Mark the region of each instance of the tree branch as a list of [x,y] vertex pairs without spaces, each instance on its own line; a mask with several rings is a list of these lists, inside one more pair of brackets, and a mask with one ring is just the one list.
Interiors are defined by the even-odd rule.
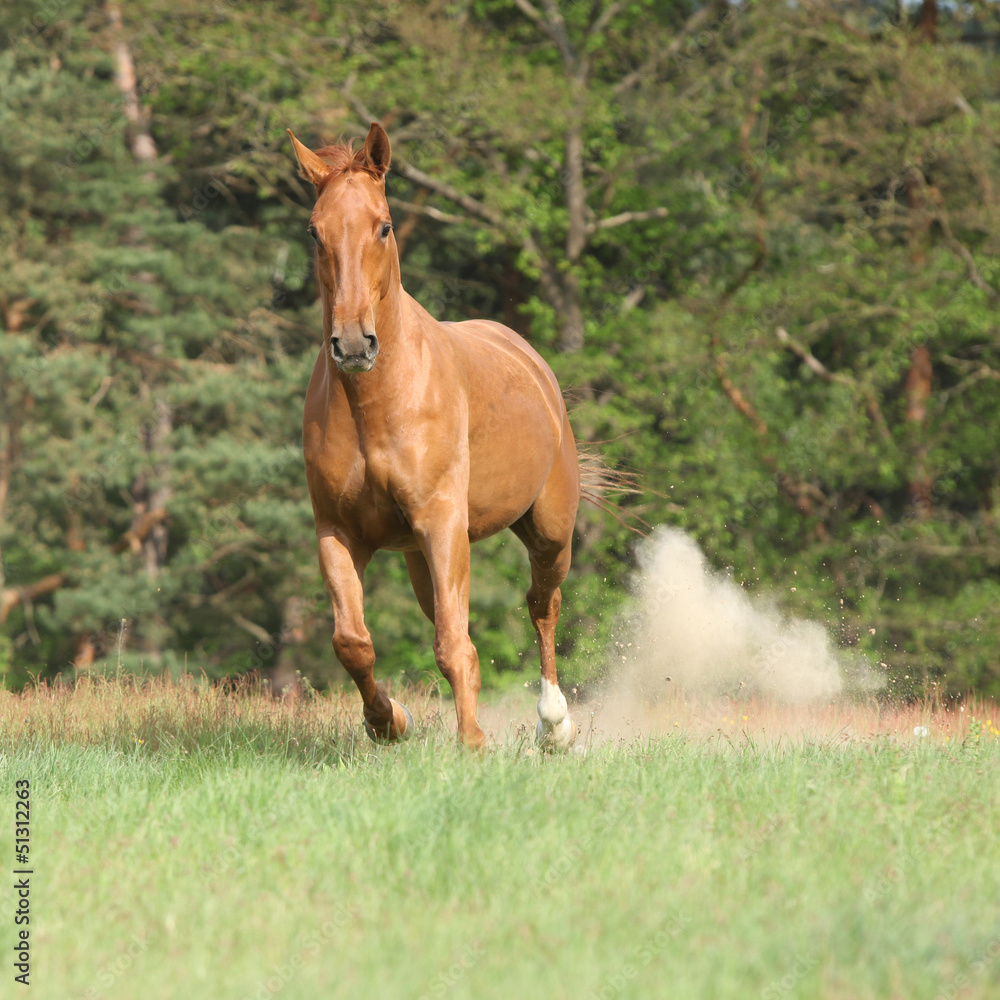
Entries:
[[[470,214],[479,218],[505,233],[510,232],[510,226],[499,213],[473,198],[460,192],[445,182],[430,176],[395,153],[392,162],[392,167],[396,172],[418,184],[441,195],[464,209]],[[363,102],[348,90],[344,88],[343,93],[361,119],[370,123],[378,119]]]
[[65,574],[60,572],[46,576],[31,584],[21,587],[9,587],[0,592],[0,625],[5,623],[11,611],[19,605],[28,606],[35,599],[52,592],[62,586],[66,579]]
[[969,361],[946,355],[941,359],[955,367],[960,367],[969,373],[959,382],[947,389],[941,391],[938,395],[939,407],[947,401],[965,392],[978,382],[984,380],[1000,381],[1000,371],[994,369],[983,363]]
[[263,645],[272,647],[275,643],[275,638],[262,627],[246,618],[237,612],[232,612],[231,617],[234,623],[257,639]]
[[124,552],[127,548],[133,555],[137,555],[143,550],[143,545],[155,526],[167,519],[167,511],[162,508],[146,511],[144,503],[140,502],[136,504],[136,512],[131,526],[121,539],[111,548],[116,553]]
[[543,24],[547,32],[556,44],[565,65],[574,74],[579,65],[579,61],[570,41],[563,16],[559,8],[557,0],[543,0],[547,16]]
[[670,214],[668,209],[664,207],[659,207],[649,210],[629,211],[587,223],[586,230],[588,234],[601,230],[613,228],[633,222],[666,217]]
[[622,78],[612,89],[616,97],[637,85],[645,77],[655,72],[661,62],[669,59],[678,53],[688,37],[698,31],[704,22],[708,19],[714,8],[714,4],[708,2],[693,13],[667,46],[663,48],[657,48],[653,55],[643,64]]
[[949,222],[943,214],[939,214],[938,219],[945,234],[947,246],[963,260],[967,268],[968,279],[978,288],[986,294],[992,304],[1000,301],[1000,293],[983,278],[970,251],[953,235]]
[[624,3],[619,0],[612,0],[605,8],[591,26],[586,34],[589,40],[601,33],[613,17],[624,7]]
[[855,385],[854,380],[838,373],[833,373],[803,345],[791,338],[784,328],[778,327],[775,332],[778,341],[800,358],[809,369],[826,382],[839,382],[844,384]]
[[440,222],[448,224],[477,225],[481,224],[481,218],[471,218],[467,216],[457,215],[441,211],[435,207],[389,197],[389,202],[392,207],[401,209],[408,212],[426,216]]
[[841,373],[832,372],[802,344],[791,337],[784,328],[778,327],[775,332],[779,342],[800,358],[809,370],[828,383],[835,382],[846,385],[859,392],[864,396],[869,415],[884,441],[891,442],[892,436],[873,391],[863,386],[854,379]]
[[728,369],[722,356],[717,354],[714,359],[714,365],[719,384],[727,396],[739,412],[749,421],[757,435],[762,439],[766,439],[769,433],[768,425],[753,405],[734,384],[728,374]]
[[536,8],[527,0],[515,0],[516,6],[532,20],[537,23],[544,26],[545,21],[540,11]]
[[[465,210],[471,215],[482,220],[499,232],[512,244],[521,246],[537,262],[540,272],[540,282],[552,304],[560,308],[565,308],[565,298],[561,285],[560,274],[557,268],[542,251],[540,244],[532,234],[521,229],[516,222],[503,216],[498,212],[470,196],[463,194],[447,183],[431,176],[396,155],[393,160],[394,167],[399,173],[412,181],[437,193]],[[344,95],[361,119],[369,122],[377,119],[358,97],[345,90]]]
[[[562,285],[562,276],[555,264],[543,253],[540,244],[533,234],[522,229],[515,220],[506,218],[488,206],[469,196],[463,194],[449,184],[427,174],[396,154],[393,158],[393,168],[404,177],[438,194],[462,208],[471,216],[481,220],[497,231],[511,244],[522,247],[537,263],[539,270],[539,282],[551,305],[562,312],[566,310],[566,295]],[[345,89],[344,95],[363,122],[377,120],[360,99]],[[471,220],[452,215],[453,220],[471,223]]]
[[476,216],[495,228],[504,232],[511,232],[510,226],[498,212],[468,195],[463,194],[447,183],[431,176],[397,156],[393,163],[394,169],[403,176],[441,195],[467,211],[471,215]]

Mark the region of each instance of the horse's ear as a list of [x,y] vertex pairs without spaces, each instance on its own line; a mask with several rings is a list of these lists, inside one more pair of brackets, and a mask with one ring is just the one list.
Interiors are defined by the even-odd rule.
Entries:
[[288,133],[291,139],[296,156],[300,175],[305,179],[311,182],[318,190],[330,174],[332,170],[331,166],[324,161],[315,153],[299,141],[289,128]]
[[389,138],[380,123],[372,122],[365,142],[364,151],[367,164],[382,177],[389,169],[391,153]]

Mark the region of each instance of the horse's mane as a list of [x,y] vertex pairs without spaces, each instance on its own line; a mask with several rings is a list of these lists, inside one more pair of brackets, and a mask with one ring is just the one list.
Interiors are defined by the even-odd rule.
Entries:
[[345,173],[356,171],[366,173],[374,179],[379,180],[382,175],[369,164],[363,147],[357,150],[353,148],[356,140],[353,138],[346,141],[341,140],[336,142],[327,143],[315,152],[318,156],[334,169],[327,179]]

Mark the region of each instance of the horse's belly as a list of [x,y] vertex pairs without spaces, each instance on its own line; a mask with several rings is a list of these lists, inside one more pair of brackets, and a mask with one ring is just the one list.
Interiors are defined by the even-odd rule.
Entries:
[[528,511],[544,487],[552,468],[555,444],[546,452],[531,453],[528,447],[520,449],[520,455],[509,454],[505,458],[494,456],[488,461],[476,461],[474,456],[471,464],[469,488],[469,534],[473,541],[492,535],[516,522]]
[[517,505],[493,506],[489,508],[475,507],[470,502],[469,519],[469,533],[470,541],[474,542],[495,534],[511,525],[521,518],[531,505],[530,501],[525,505]]

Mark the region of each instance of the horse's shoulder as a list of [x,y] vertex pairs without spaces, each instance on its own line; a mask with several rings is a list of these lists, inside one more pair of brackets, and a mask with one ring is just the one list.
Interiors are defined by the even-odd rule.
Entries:
[[527,341],[512,329],[498,322],[481,319],[453,322],[444,322],[440,324],[455,341],[478,342],[505,352],[513,351],[536,358],[540,361],[540,357]]
[[561,399],[561,391],[557,380],[546,360],[522,337],[509,327],[497,322],[486,320],[471,320],[441,324],[454,345],[459,357],[464,357],[469,367],[489,371],[493,379],[497,373],[527,373],[531,381],[542,390],[555,406]]

